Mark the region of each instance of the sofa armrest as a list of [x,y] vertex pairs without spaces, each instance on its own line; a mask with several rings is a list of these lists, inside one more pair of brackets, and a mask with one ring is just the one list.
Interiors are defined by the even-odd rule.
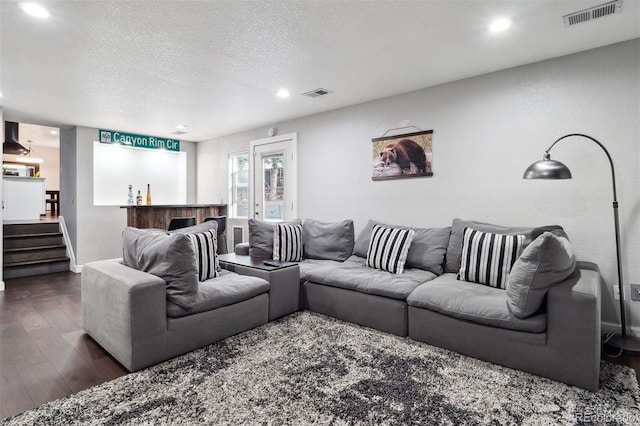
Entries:
[[130,371],[135,371],[162,360],[166,351],[166,284],[161,278],[126,266],[119,260],[104,260],[89,263],[83,266],[82,277],[82,326],[87,333]]
[[552,287],[547,295],[548,331],[548,348],[558,354],[558,367],[563,369],[562,365],[571,365],[573,371],[581,371],[584,382],[581,386],[590,389],[597,389],[600,363],[601,337],[601,290],[602,280],[596,264],[580,262],[571,276],[562,282]]
[[582,341],[586,339],[597,342],[599,347],[600,338],[601,312],[601,278],[597,265],[581,263],[570,277],[550,289],[547,296],[548,324],[550,344],[557,343],[553,340],[558,338],[561,342]]
[[249,255],[250,248],[250,244],[248,242],[245,242],[241,243],[235,245],[234,251],[236,255]]

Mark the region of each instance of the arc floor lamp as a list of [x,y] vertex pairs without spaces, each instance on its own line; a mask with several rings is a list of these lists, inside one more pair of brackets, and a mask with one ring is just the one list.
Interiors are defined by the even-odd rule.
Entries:
[[620,236],[617,194],[614,164],[610,155],[606,148],[596,139],[585,134],[573,133],[561,137],[554,142],[545,152],[542,160],[531,164],[526,170],[523,177],[525,179],[572,179],[571,173],[567,166],[560,162],[550,158],[549,152],[557,143],[566,138],[573,137],[580,137],[585,138],[594,142],[603,150],[607,157],[610,164],[613,188],[613,204],[616,247],[617,264],[620,311],[621,327],[621,335],[612,337],[607,343],[611,346],[618,348],[622,351],[635,352],[640,352],[640,339],[627,335],[622,269],[621,259]]

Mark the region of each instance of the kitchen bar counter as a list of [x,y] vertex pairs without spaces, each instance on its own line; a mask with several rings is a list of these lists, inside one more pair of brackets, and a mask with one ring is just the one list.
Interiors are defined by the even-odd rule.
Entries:
[[139,228],[152,228],[167,229],[171,219],[175,217],[196,217],[196,223],[202,223],[206,217],[211,217],[227,215],[227,204],[187,204],[183,205],[151,205],[129,206],[120,206],[127,209],[127,226]]
[[46,214],[45,195],[45,178],[10,176],[3,176],[3,220],[39,220],[41,214]]

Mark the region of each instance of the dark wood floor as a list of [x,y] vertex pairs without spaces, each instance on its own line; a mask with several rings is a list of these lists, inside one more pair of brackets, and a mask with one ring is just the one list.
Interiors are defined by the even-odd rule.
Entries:
[[126,370],[115,361],[81,330],[80,274],[63,272],[53,274],[5,280],[5,292],[0,292],[0,419],[35,407],[43,403],[57,399],[126,374]]
[[[0,293],[0,419],[35,407],[43,403],[57,399],[126,374],[126,370],[112,358],[81,330],[80,274],[63,272],[54,274],[6,280],[6,290]],[[602,355],[604,359],[634,368],[638,377],[640,370],[640,357],[627,355],[613,359]]]

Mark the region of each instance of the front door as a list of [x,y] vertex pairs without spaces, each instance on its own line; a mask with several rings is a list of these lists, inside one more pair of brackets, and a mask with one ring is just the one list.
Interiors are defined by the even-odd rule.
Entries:
[[250,165],[250,171],[252,171],[251,205],[253,208],[252,217],[270,222],[276,222],[289,221],[297,217],[297,193],[296,137],[295,133],[251,142]]

